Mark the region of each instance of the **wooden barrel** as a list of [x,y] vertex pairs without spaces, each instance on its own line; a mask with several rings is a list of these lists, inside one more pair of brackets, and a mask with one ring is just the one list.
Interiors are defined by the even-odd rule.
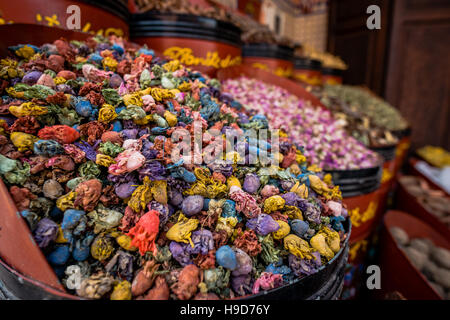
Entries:
[[302,57],[294,57],[294,66],[293,79],[304,85],[308,85],[317,86],[322,85],[322,63],[318,60]]
[[324,67],[322,67],[322,83],[325,84],[332,85],[343,84],[343,78],[344,70],[340,69]]
[[130,26],[131,40],[142,45],[146,45],[166,57],[179,60],[182,64],[211,76],[215,76],[218,70],[233,66],[240,65],[242,61],[241,52],[241,30],[233,24],[205,17],[185,14],[164,13],[154,12],[132,14]]
[[249,66],[267,71],[278,76],[286,78],[291,78],[293,71],[293,59],[294,49],[286,46],[264,43],[252,43],[250,44],[245,44],[242,50],[243,60],[243,64]]

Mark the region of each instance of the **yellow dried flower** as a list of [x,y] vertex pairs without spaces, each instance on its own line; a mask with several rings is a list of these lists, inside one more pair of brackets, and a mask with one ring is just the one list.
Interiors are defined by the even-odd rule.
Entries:
[[167,239],[178,242],[189,243],[194,247],[191,237],[192,232],[196,229],[200,221],[196,219],[190,219],[185,217],[181,212],[178,219],[178,222],[169,229],[166,234]]
[[108,123],[112,121],[117,118],[118,115],[117,114],[114,107],[112,105],[108,104],[102,104],[104,105],[100,108],[98,117],[98,121],[104,123]]
[[26,102],[24,103],[23,103],[19,106],[10,106],[9,109],[10,113],[17,117],[30,116],[36,116],[43,115],[48,113],[48,109],[45,107],[39,106],[32,102]]
[[118,65],[118,61],[111,57],[107,57],[103,59],[102,63],[105,69],[112,71],[115,71]]
[[116,162],[113,158],[107,155],[98,153],[96,156],[96,164],[106,167],[108,167]]

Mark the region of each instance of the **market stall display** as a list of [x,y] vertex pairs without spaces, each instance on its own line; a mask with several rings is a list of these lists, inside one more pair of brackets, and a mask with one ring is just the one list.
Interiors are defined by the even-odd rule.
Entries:
[[327,170],[347,170],[376,167],[379,160],[376,154],[367,149],[363,145],[347,134],[340,123],[335,120],[329,111],[310,106],[309,101],[300,99],[281,88],[253,79],[243,77],[228,80],[223,83],[224,90],[231,93],[237,100],[249,109],[253,109],[267,114],[270,124],[273,128],[279,129],[289,134],[292,141],[304,147],[304,154],[311,163]]
[[409,300],[419,299],[424,300],[432,300],[448,299],[449,261],[450,244],[447,238],[441,235],[428,225],[410,215],[400,211],[390,211],[385,215],[380,252],[381,256],[380,266],[381,274],[381,290],[377,293],[382,294],[398,290]]
[[[393,181],[393,179],[401,165],[401,160],[404,156],[407,150],[408,144],[408,137],[398,135],[398,132],[406,131],[409,127],[407,122],[395,108],[380,98],[377,97],[368,90],[359,87],[340,85],[324,85],[323,88],[315,88],[311,90],[333,113],[336,118],[338,118],[349,134],[368,147],[380,154],[384,159],[382,182],[380,190],[380,205],[378,209],[382,215],[386,210]],[[403,144],[399,147],[399,137]]]
[[432,226],[443,235],[450,236],[450,198],[443,191],[433,188],[422,178],[415,176],[402,176],[398,178],[399,186],[396,197],[396,207],[400,210],[408,212],[418,217]]
[[302,146],[304,155],[311,164],[322,168],[331,174],[334,183],[340,186],[344,200],[352,220],[353,228],[351,242],[359,240],[372,232],[379,218],[376,214],[379,203],[379,191],[381,176],[380,159],[377,154],[369,150],[347,134],[334,119],[329,111],[318,106],[312,107],[307,97],[301,98],[282,88],[254,79],[239,76],[223,79],[223,89],[231,94],[247,108],[262,112],[267,115],[271,127],[288,133],[292,142]]
[[[290,142],[288,136],[280,137],[280,149],[269,157],[270,162],[250,161],[255,152],[253,141],[243,140],[243,155],[238,152],[238,145],[213,157],[215,148],[229,144],[228,133],[244,135],[250,130],[268,130],[268,120],[263,114],[247,112],[230,94],[222,93],[219,81],[185,68],[179,61],[157,59],[153,51],[113,37],[108,40],[97,37],[84,42],[59,40],[39,47],[21,44],[11,48],[11,57],[1,60],[2,77],[0,174],[17,209],[6,210],[0,221],[3,237],[15,233],[6,227],[8,219],[16,221],[18,211],[28,225],[35,241],[67,291],[83,298],[120,300],[135,299],[211,299],[259,296],[269,297],[272,289],[279,295],[303,284],[312,286],[300,296],[320,289],[320,281],[326,281],[346,259],[349,227],[339,188],[333,185],[329,176],[307,165],[302,149]],[[178,153],[178,158],[173,158],[179,147],[190,149],[191,144],[174,133],[194,133],[200,129],[200,154]],[[271,150],[271,139],[259,140],[256,148]],[[0,256],[11,264],[11,259],[2,255],[12,247],[0,244]],[[341,281],[337,280],[332,296],[338,293]],[[19,272],[23,266],[19,261],[12,261]],[[205,153],[209,146],[213,162]]]
[[381,147],[394,145],[399,141],[393,132],[407,129],[408,124],[396,109],[383,100],[372,95],[367,91],[358,87],[338,85],[324,85],[323,89],[318,89],[312,92],[320,98],[323,104],[327,106],[339,120],[340,119],[352,136],[364,144],[369,147]]
[[231,13],[231,21],[235,24],[242,30],[243,53],[243,64],[247,65],[267,71],[281,77],[289,78],[293,75],[294,42],[284,37],[280,37],[265,25],[261,24],[249,17],[238,13]]

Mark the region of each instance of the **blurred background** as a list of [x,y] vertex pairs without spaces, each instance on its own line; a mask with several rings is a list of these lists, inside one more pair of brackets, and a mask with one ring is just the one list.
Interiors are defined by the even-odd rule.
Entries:
[[[356,85],[364,85],[399,109],[414,129],[412,135],[412,149],[425,145],[436,145],[450,150],[449,124],[450,120],[450,60],[448,59],[450,38],[450,1],[446,0],[315,0],[308,1],[290,0],[216,0],[224,5],[237,9],[267,25],[277,34],[288,38],[321,52],[327,51],[342,58],[349,66],[344,75],[344,83]],[[381,30],[370,30],[365,26],[369,16],[365,10],[371,5],[378,5],[381,10]]]

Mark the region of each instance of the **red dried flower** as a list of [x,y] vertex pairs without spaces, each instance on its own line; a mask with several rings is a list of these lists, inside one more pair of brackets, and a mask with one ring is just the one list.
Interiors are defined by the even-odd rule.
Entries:
[[242,250],[251,256],[257,256],[261,251],[261,246],[255,233],[253,230],[249,229],[241,233],[241,232],[240,228],[238,231],[238,235],[234,241],[234,245],[238,248]]
[[25,188],[20,188],[16,186],[12,186],[10,189],[10,193],[13,200],[19,212],[28,209],[29,209],[30,204],[31,200],[33,200],[37,198],[37,196],[32,193],[29,189]]
[[77,163],[82,163],[85,159],[86,156],[84,151],[72,144],[66,144],[63,146],[66,153],[68,155]]
[[101,93],[99,93],[91,91],[85,96],[89,101],[92,105],[101,106],[105,103],[105,100]]
[[10,127],[10,132],[22,132],[35,135],[38,130],[39,130],[40,126],[40,125],[35,117],[31,116],[26,116],[18,118]]
[[222,229],[221,230],[214,232],[213,233],[213,237],[216,249],[217,248],[218,248],[226,244],[227,244],[228,239],[228,235],[226,231]]
[[101,194],[102,188],[102,183],[96,179],[92,179],[87,181],[82,182],[76,187],[75,192],[78,194],[74,202],[75,207],[82,207],[85,211],[89,212],[93,210],[96,206],[99,200]]
[[109,207],[114,205],[118,205],[120,201],[119,200],[118,196],[115,193],[114,186],[110,185],[109,185],[104,188],[103,189],[101,193],[100,199],[99,199],[105,207]]
[[57,168],[67,171],[73,171],[75,168],[75,164],[73,160],[69,156],[65,155],[60,155],[51,158],[47,161],[46,165],[47,169],[48,167]]
[[131,207],[127,206],[124,211],[124,215],[121,220],[122,225],[118,228],[124,232],[128,232],[131,228],[135,226],[141,217],[143,216],[144,212],[142,211],[139,213],[134,212],[134,211]]
[[200,270],[196,265],[191,264],[184,267],[180,273],[178,278],[178,282],[174,283],[171,287],[172,292],[176,294],[177,298],[180,300],[188,300],[196,293],[198,289],[198,285],[200,282]]
[[48,126],[38,131],[39,138],[47,140],[54,140],[62,144],[69,144],[74,142],[79,139],[80,135],[78,131],[66,125],[56,125],[48,127]]
[[112,125],[95,121],[91,121],[91,122],[84,124],[79,127],[80,133],[83,137],[87,137],[87,140],[89,144],[93,145],[96,141],[97,140],[101,138],[103,133],[110,130],[112,127]]
[[155,284],[153,288],[149,290],[149,291],[143,298],[143,300],[168,300],[170,296],[170,291],[166,281],[164,277],[162,276],[158,276],[155,280]]
[[296,163],[296,148],[294,147],[292,147],[286,156],[285,154],[281,165],[282,168],[287,168],[291,166],[292,164]]
[[215,267],[215,250],[210,250],[206,255],[200,254],[198,254],[196,258],[194,260],[195,265],[196,265],[201,269],[205,270],[207,269],[211,269]]
[[[63,56],[59,55],[50,55],[47,60],[44,60],[44,61],[46,68],[54,71],[57,73],[63,70],[65,60]],[[61,48],[63,47],[61,46],[60,46]]]
[[141,255],[145,255],[146,252],[151,251],[155,256],[157,252],[157,248],[155,242],[157,235],[159,231],[159,212],[155,210],[151,210],[140,218],[137,224],[126,234],[132,238],[131,245],[138,248]]
[[66,102],[67,98],[64,94],[63,92],[57,92],[57,93],[53,95],[49,95],[46,99],[47,102],[51,104],[59,105],[63,105]]
[[142,269],[138,272],[136,276],[133,280],[131,289],[133,296],[139,296],[145,293],[152,286],[156,276],[154,273],[156,272],[160,265],[153,260],[148,260],[150,261],[146,261]]
[[278,211],[274,212],[269,215],[276,221],[279,220],[283,221],[287,223],[288,221],[288,216]]
[[67,41],[60,39],[62,40],[56,40],[54,43],[55,47],[56,46],[58,53],[68,61],[68,62],[73,63],[75,62],[75,59],[76,53],[74,49],[70,47],[69,43]]

